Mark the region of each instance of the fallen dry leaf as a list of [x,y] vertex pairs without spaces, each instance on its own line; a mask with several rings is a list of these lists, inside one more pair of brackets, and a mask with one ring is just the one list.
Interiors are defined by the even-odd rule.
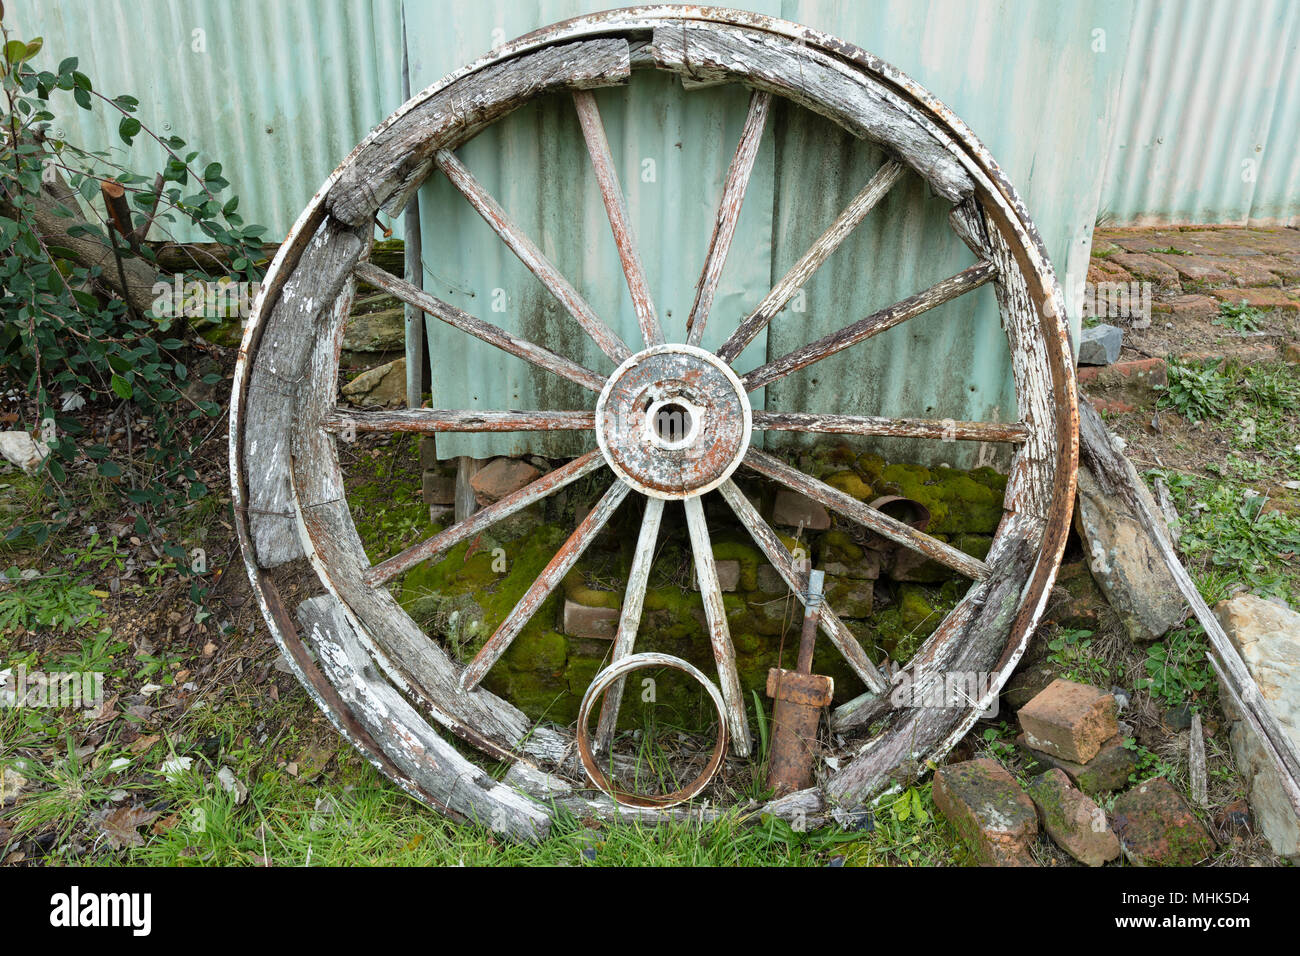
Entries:
[[148,736],[141,736],[126,746],[126,750],[132,753],[143,753],[151,748],[161,740],[160,735],[150,735]]
[[128,846],[143,846],[143,839],[137,831],[138,827],[150,823],[159,816],[158,812],[145,810],[138,806],[120,807],[106,816],[101,825],[111,845],[118,849]]

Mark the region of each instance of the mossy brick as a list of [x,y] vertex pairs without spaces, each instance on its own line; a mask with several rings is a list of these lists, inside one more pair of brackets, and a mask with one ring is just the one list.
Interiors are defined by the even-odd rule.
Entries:
[[1024,733],[1016,737],[1016,744],[1021,753],[1023,765],[1028,773],[1036,774],[1059,768],[1084,792],[1092,796],[1101,796],[1126,788],[1137,767],[1137,753],[1125,744],[1126,738],[1118,734],[1103,744],[1096,755],[1084,765],[1037,750],[1030,746]]
[[1136,785],[1116,799],[1111,814],[1112,827],[1119,838],[1126,858],[1136,865],[1177,866],[1192,866],[1209,858],[1215,849],[1215,841],[1179,793],[1163,778],[1153,778]]
[[862,578],[844,577],[827,574],[825,581],[825,594],[827,603],[840,617],[865,618],[871,614],[873,605],[873,583],[870,579]]
[[988,758],[976,759],[940,767],[935,773],[932,793],[937,808],[952,825],[979,864],[989,866],[1025,866],[1034,865],[1028,849],[1038,834],[1038,815],[1033,803],[1012,775],[998,763]]
[[1088,866],[1096,867],[1117,858],[1120,853],[1119,840],[1108,825],[1105,813],[1093,800],[1073,787],[1068,776],[1060,769],[1053,769],[1032,780],[1028,787],[1028,794],[1038,810],[1043,828],[1054,841],[1078,861]]
[[1110,693],[1085,684],[1058,678],[1022,708],[1017,715],[1030,747],[1078,763],[1086,763],[1098,753],[1102,745],[1118,733],[1116,700]]

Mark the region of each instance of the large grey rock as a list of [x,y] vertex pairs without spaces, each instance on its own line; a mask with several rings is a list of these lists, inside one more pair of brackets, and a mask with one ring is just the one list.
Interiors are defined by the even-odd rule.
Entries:
[[1099,324],[1082,329],[1079,343],[1078,364],[1100,366],[1113,364],[1119,359],[1122,347],[1123,331],[1114,325]]
[[[1217,605],[1214,611],[1228,636],[1238,649],[1262,696],[1291,740],[1300,746],[1300,614],[1276,603],[1244,593]],[[1288,800],[1279,773],[1257,733],[1240,715],[1229,713],[1235,720],[1230,729],[1229,740],[1238,769],[1248,783],[1248,798],[1259,828],[1276,853],[1300,864],[1300,821]]]
[[379,406],[393,407],[406,405],[406,359],[400,359],[393,362],[363,372],[342,388],[343,395],[355,404],[365,406]]
[[[1091,572],[1102,592],[1133,640],[1150,641],[1157,639],[1185,618],[1187,609],[1176,583],[1164,560],[1142,525],[1121,499],[1104,493],[1088,468],[1081,464],[1078,470],[1076,526],[1085,543]],[[1159,510],[1144,485],[1138,484],[1137,493],[1147,496],[1150,513],[1158,514]]]

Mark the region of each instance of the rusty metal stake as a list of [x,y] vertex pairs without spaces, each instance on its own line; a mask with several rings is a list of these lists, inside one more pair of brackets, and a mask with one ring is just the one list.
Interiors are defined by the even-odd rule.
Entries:
[[773,738],[767,781],[777,797],[811,786],[813,780],[813,765],[818,726],[822,709],[831,703],[834,687],[832,677],[811,674],[814,648],[823,597],[824,571],[810,571],[805,606],[806,611],[803,624],[796,670],[770,668],[767,683],[767,694],[774,699]]

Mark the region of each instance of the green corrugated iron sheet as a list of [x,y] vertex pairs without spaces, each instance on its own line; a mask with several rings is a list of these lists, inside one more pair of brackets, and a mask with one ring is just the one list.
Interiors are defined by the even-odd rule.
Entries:
[[[968,123],[1021,191],[1071,300],[1081,291],[1097,209],[1110,220],[1294,221],[1299,211],[1300,7],[1282,0],[1022,2],[774,0],[742,7],[830,31],[884,58],[930,89]],[[280,0],[111,0],[10,2],[8,20],[20,35],[44,34],[48,58],[77,55],[101,90],[138,95],[143,119],[170,127],[227,169],[246,217],[282,234],[331,169],[400,99],[402,17],[406,16],[412,89],[419,89],[514,36],[606,5],[563,0],[464,3],[343,0],[305,4]],[[669,78],[637,74],[632,87],[598,93],[660,313],[679,335],[703,256],[725,168],[744,116],[745,92],[735,87],[685,92]],[[988,290],[982,290],[770,389],[768,406],[980,418],[1008,417],[1013,409],[1006,352]],[[629,342],[636,343],[636,325],[578,129],[566,100],[532,105],[464,147],[463,158]],[[779,111],[765,139],[711,328],[712,343],[749,309],[866,180],[879,158],[826,123]],[[970,257],[948,234],[942,207],[914,182],[899,188],[807,287],[805,312],[786,311],[738,363],[743,369],[829,331],[960,268]],[[447,184],[435,177],[422,191],[425,282],[430,289],[480,317],[528,331],[601,369],[608,365]],[[580,405],[591,400],[483,345],[430,330],[436,403],[472,407]],[[444,455],[561,448],[504,437],[446,436],[438,443]],[[117,146],[112,121],[93,125],[74,108],[56,122],[90,147]],[[898,457],[933,457],[931,444],[897,443]],[[142,141],[130,163],[144,169],[158,161]],[[974,449],[945,448],[954,463],[969,463]],[[1256,159],[1253,182],[1241,181],[1242,162]]]
[[1184,0],[1178,3],[1141,0],[1136,9],[1099,212],[1102,221],[1113,224],[1215,223],[1275,225],[1300,225],[1300,5],[1292,0]]
[[[128,92],[140,101],[137,117],[160,133],[179,135],[202,154],[198,163],[221,162],[246,222],[267,225],[269,238],[281,239],[326,177],[371,129],[401,104],[401,0],[339,0],[307,4],[293,0],[12,0],[4,5],[10,35],[46,38],[36,63],[53,70],[62,58],[75,55],[97,90],[111,96]],[[108,109],[81,110],[63,93],[64,108],[52,126],[55,133],[90,149],[112,149],[113,159],[146,174],[161,168],[163,152],[144,135],[127,151],[116,134],[118,119]],[[185,222],[164,225],[179,242],[208,238]]]

